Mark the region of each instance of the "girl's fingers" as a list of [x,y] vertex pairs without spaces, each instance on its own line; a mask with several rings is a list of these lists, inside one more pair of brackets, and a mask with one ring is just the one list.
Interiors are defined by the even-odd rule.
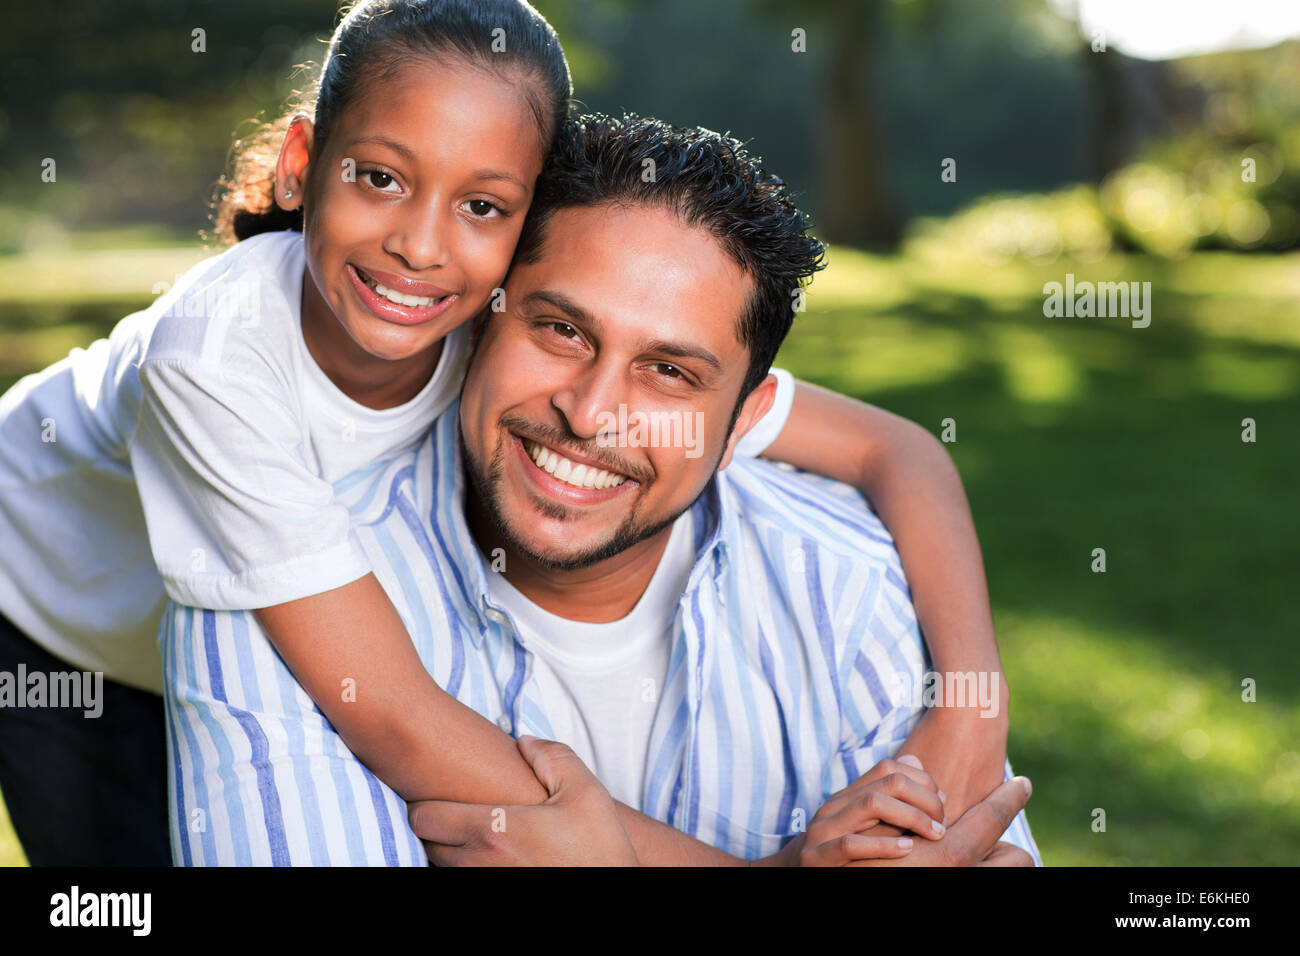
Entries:
[[898,796],[902,791],[902,782],[909,780],[938,795],[939,789],[932,777],[923,770],[888,759],[878,763],[867,773],[842,790],[834,794],[826,801],[825,808],[827,815],[834,815],[865,792],[872,789],[882,789],[890,795]]
[[[935,794],[910,781],[907,785],[917,790],[908,797],[924,804],[929,802],[929,808],[925,809],[877,790],[869,791],[827,822],[839,832],[854,833],[869,829],[879,823],[892,825],[929,839],[939,840],[946,831],[942,823],[942,808]],[[928,795],[928,801],[921,795]],[[938,813],[937,818],[931,812]]]
[[896,859],[907,855],[913,848],[913,840],[909,838],[866,836],[855,833],[849,833],[821,844],[804,854],[803,865],[818,866],[843,866],[854,861],[868,859]]
[[[867,822],[873,817],[879,817],[874,808],[881,805],[878,799],[886,798],[915,808],[929,819],[923,821],[924,829],[916,831],[925,836],[933,836],[930,820],[943,823],[945,811],[944,805],[937,793],[912,780],[901,775],[892,775],[879,782],[876,787],[864,790],[841,806],[832,818],[844,817],[841,825],[846,832],[857,832],[874,824]],[[863,820],[865,825],[855,826],[850,824]],[[893,819],[885,819],[885,823],[895,823]]]

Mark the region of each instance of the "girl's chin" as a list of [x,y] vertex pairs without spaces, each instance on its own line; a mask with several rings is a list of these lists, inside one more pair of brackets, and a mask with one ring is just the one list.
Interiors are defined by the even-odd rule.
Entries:
[[369,355],[377,359],[396,362],[412,359],[421,355],[440,344],[443,337],[439,335],[431,335],[428,330],[403,329],[397,325],[376,330],[372,327],[351,330],[354,341]]

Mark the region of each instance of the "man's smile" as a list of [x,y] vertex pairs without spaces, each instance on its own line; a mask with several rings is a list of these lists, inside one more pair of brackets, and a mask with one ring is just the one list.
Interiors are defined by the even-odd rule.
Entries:
[[522,467],[531,484],[548,497],[571,504],[586,505],[602,504],[632,492],[640,486],[639,482],[624,474],[602,467],[600,463],[568,450],[562,452],[550,445],[512,433],[511,438]]

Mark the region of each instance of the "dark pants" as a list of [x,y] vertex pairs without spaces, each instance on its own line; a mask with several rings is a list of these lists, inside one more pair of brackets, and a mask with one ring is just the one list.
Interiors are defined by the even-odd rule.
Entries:
[[[30,707],[0,706],[0,788],[17,836],[33,866],[171,866],[166,783],[165,712],[161,696],[104,679],[100,696],[101,712],[97,718],[85,717],[85,707]],[[0,614],[0,669],[18,679],[18,664],[24,664],[27,674],[79,672],[78,668],[48,653]]]

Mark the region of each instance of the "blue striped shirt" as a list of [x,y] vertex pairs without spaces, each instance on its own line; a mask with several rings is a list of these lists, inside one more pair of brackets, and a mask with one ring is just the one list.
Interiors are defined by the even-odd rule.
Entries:
[[[884,525],[851,488],[761,461],[738,459],[715,477],[693,507],[695,561],[672,623],[670,661],[651,733],[640,810],[733,855],[752,859],[772,853],[808,823],[826,798],[896,752],[924,712],[909,688],[921,685],[928,661],[899,559]],[[422,846],[408,826],[404,801],[357,760],[285,666],[250,613],[201,610],[170,604],[160,631],[166,684],[173,856],[182,865],[417,865],[426,862]],[[465,524],[457,404],[453,404],[417,449],[344,479],[334,487],[379,578],[405,623],[423,664],[443,689],[511,733],[567,741],[579,716],[569,712],[539,680],[511,617],[487,598],[487,566]],[[1003,837],[1040,860],[1022,812]]]

